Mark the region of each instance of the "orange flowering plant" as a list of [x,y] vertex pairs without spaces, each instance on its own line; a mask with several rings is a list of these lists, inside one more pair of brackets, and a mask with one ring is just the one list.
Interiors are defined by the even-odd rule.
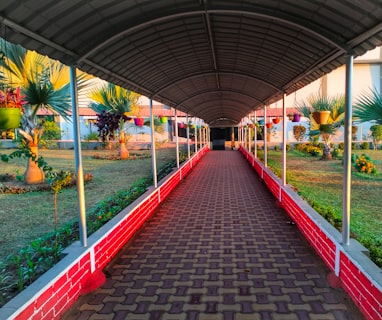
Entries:
[[22,112],[23,110],[23,106],[26,102],[23,95],[21,95],[21,92],[20,87],[15,88],[17,89],[13,89],[9,88],[4,90],[0,90],[0,108],[16,108],[21,109]]
[[372,161],[368,155],[364,154],[363,153],[360,157],[356,156],[354,166],[357,171],[361,173],[374,174],[378,171],[377,170],[376,166]]

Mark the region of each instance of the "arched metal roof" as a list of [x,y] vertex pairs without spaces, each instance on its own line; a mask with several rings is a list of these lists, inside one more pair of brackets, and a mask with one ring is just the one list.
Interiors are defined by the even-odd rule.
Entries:
[[253,110],[273,101],[306,85],[345,63],[346,55],[351,54],[357,56],[382,44],[382,0],[264,0],[241,1],[215,0],[108,0],[63,0],[27,1],[1,0],[0,5],[0,20],[6,40],[17,43],[70,65],[76,65],[79,69],[147,96],[216,125],[232,125]]

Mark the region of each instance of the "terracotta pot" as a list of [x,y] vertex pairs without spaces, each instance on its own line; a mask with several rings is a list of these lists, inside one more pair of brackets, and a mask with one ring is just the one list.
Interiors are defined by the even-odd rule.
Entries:
[[144,118],[134,118],[134,122],[136,126],[142,127],[144,124]]
[[317,124],[326,124],[328,121],[330,115],[330,111],[317,111],[312,113],[312,116],[314,120]]
[[0,129],[3,130],[13,129],[18,128],[20,127],[21,117],[21,110],[18,108],[0,108]]
[[[39,167],[37,163],[30,158],[28,158],[27,167],[27,168],[24,174],[24,180],[26,184],[39,184],[44,182],[44,178],[45,178],[43,170]],[[31,153],[38,157],[38,148],[34,146],[30,148]]]
[[274,124],[279,124],[281,120],[281,118],[273,118],[272,120]]

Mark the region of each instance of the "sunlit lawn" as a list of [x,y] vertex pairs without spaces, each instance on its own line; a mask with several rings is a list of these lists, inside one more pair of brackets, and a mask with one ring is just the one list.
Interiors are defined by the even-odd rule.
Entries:
[[[342,217],[343,175],[343,167],[341,159],[326,161],[320,160],[320,157],[314,157],[310,155],[306,155],[290,150],[287,154],[287,183],[294,186],[300,195],[311,203],[315,203],[323,207],[328,207],[333,208],[337,217]],[[351,208],[351,232],[358,237],[374,237],[377,239],[382,239],[382,198],[381,194],[382,186],[382,151],[366,150],[353,150],[352,152],[359,155],[365,153],[370,156],[372,161],[377,165],[378,171],[376,175],[361,174],[352,169]],[[270,167],[275,167],[280,171],[281,165],[281,152],[268,151],[268,163]]]
[[[33,192],[22,194],[0,194],[0,262],[9,254],[17,252],[35,239],[54,230],[53,192]],[[116,150],[109,151],[103,150],[82,150],[84,172],[93,174],[93,180],[85,184],[85,194],[86,208],[89,209],[97,203],[112,195],[118,190],[128,188],[133,183],[143,177],[152,177],[152,166],[151,157],[133,160],[112,160],[94,159],[94,155],[118,154]],[[62,191],[58,196],[59,226],[65,225],[67,222],[76,220],[78,215],[77,202],[77,190],[75,186]],[[40,150],[40,155],[56,170],[75,171],[74,150]],[[26,160],[20,159],[13,159],[8,163],[0,162],[0,174],[6,173],[20,175],[25,171]],[[164,148],[157,151],[157,164],[158,168],[171,161],[176,159],[175,148]],[[131,151],[131,155],[148,155],[151,151]],[[1,149],[0,153],[9,153],[14,150]]]

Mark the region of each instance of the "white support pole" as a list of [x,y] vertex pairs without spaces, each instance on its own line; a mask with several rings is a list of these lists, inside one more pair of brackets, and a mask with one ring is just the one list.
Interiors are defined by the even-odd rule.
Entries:
[[350,231],[350,222],[351,188],[351,154],[352,132],[351,128],[352,124],[352,92],[353,70],[353,56],[348,54],[346,62],[346,74],[345,97],[344,137],[344,153],[343,158],[344,158],[343,189],[343,196],[342,201],[343,205],[342,214],[342,241],[345,246],[349,245]]
[[195,130],[194,128],[195,135],[194,133],[195,141],[195,145],[194,143],[195,149],[195,153],[197,153],[198,149],[198,140],[197,129],[197,125],[198,127],[197,122],[195,118]]
[[251,129],[249,125],[248,128],[248,152],[251,153]]
[[87,240],[86,217],[85,195],[84,190],[84,178],[82,162],[82,156],[80,138],[78,107],[77,83],[76,70],[76,66],[70,66],[70,88],[71,92],[72,114],[73,120],[74,142],[74,147],[75,157],[77,186],[78,200],[79,227],[79,235],[80,241],[83,247],[87,247]]
[[189,160],[190,158],[190,153],[191,155],[190,148],[190,144],[189,131],[190,133],[188,114],[186,116],[187,128],[186,128],[187,144],[187,154]]
[[179,163],[179,147],[178,130],[177,115],[177,111],[178,110],[174,109],[175,121],[175,128],[176,144],[176,162],[178,170],[180,166]]
[[267,167],[267,135],[266,118],[266,105],[264,105],[264,123],[263,130],[264,148],[264,166]]
[[202,126],[200,123],[199,128],[199,138],[200,136],[199,142],[199,146],[201,150],[203,147],[203,141],[202,130]]
[[256,127],[257,119],[257,115],[255,110],[254,115],[254,125],[255,123],[254,130],[254,157],[257,158],[257,125]]
[[153,108],[153,104],[152,99],[149,100],[150,110],[150,119],[151,139],[151,146],[152,162],[152,166],[153,182],[154,188],[157,188],[157,177],[156,158],[155,140],[154,121]]
[[282,186],[286,186],[286,160],[287,162],[286,153],[286,147],[287,141],[286,136],[287,138],[286,129],[287,125],[286,120],[286,95],[284,92],[283,96],[282,105]]

